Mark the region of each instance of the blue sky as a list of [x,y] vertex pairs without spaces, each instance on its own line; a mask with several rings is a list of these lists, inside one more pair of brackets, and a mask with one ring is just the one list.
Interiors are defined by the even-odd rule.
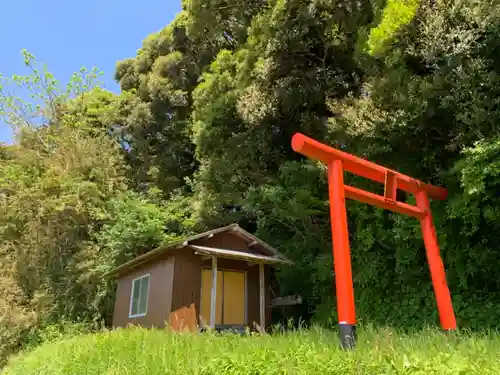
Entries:
[[[3,0],[0,6],[0,72],[5,76],[16,74],[26,74],[20,50],[25,49],[34,55],[39,64],[45,63],[57,79],[64,83],[68,80],[73,72],[77,71],[83,66],[90,69],[95,66],[105,73],[102,79],[106,88],[117,93],[120,89],[113,78],[116,61],[135,56],[137,50],[146,36],[161,29],[169,23],[181,9],[181,0],[143,0],[139,1],[97,0],[87,0],[81,3],[64,0]],[[10,142],[11,133],[7,126],[0,121],[0,141]]]

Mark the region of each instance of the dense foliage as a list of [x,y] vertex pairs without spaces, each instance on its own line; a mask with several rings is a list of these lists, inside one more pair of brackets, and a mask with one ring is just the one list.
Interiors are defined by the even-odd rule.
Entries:
[[[184,0],[182,11],[168,27],[146,38],[136,57],[117,62],[116,77],[123,91],[118,96],[99,88],[97,72],[78,72],[66,88],[60,88],[51,74],[38,68],[32,56],[24,55],[32,74],[0,81],[0,113],[16,132],[15,144],[0,146],[0,357],[14,350],[41,327],[61,319],[109,323],[114,284],[100,277],[110,268],[165,242],[200,229],[236,222],[261,237],[294,260],[296,265],[278,271],[283,293],[299,293],[306,299],[300,315],[329,325],[336,321],[325,167],[302,158],[290,149],[291,136],[298,131],[418,178],[449,188],[449,200],[432,204],[458,323],[462,327],[499,327],[500,269],[497,246],[500,241],[500,49],[500,4],[467,0],[409,1],[327,0]],[[361,320],[409,327],[437,321],[437,314],[417,221],[357,203],[348,204],[357,309]],[[10,90],[13,86],[32,91],[35,104],[20,101]],[[370,183],[348,176],[358,186],[376,190]]]

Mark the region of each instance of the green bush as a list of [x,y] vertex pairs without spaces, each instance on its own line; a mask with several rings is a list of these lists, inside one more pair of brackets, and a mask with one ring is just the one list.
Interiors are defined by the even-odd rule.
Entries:
[[100,331],[102,326],[98,323],[86,322],[76,322],[61,320],[62,321],[52,324],[48,324],[42,327],[35,328],[31,330],[26,334],[24,342],[25,350],[32,350],[41,345],[69,338]]

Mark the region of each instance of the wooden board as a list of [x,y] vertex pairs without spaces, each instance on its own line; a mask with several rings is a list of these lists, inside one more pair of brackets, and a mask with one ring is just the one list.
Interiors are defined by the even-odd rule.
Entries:
[[192,304],[188,307],[183,307],[171,313],[170,318],[169,324],[172,330],[177,331],[185,331],[196,332],[196,309],[194,304]]

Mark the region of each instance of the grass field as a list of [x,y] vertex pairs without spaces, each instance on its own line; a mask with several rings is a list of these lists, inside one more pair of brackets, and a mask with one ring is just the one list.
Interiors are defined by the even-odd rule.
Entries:
[[47,343],[13,358],[1,375],[57,375],[68,374],[77,375],[104,374],[111,375],[202,374],[206,375],[241,374],[255,375],[292,374],[324,375],[331,374],[423,374],[427,375],[500,374],[500,337],[496,334],[466,334],[446,335],[430,329],[413,334],[403,334],[387,329],[374,330],[370,328],[359,330],[357,350],[348,353],[338,349],[337,333],[318,329],[305,330],[270,336],[246,336],[205,334],[197,335],[172,333],[162,330],[149,330],[138,328],[133,328],[88,335],[75,336]]

